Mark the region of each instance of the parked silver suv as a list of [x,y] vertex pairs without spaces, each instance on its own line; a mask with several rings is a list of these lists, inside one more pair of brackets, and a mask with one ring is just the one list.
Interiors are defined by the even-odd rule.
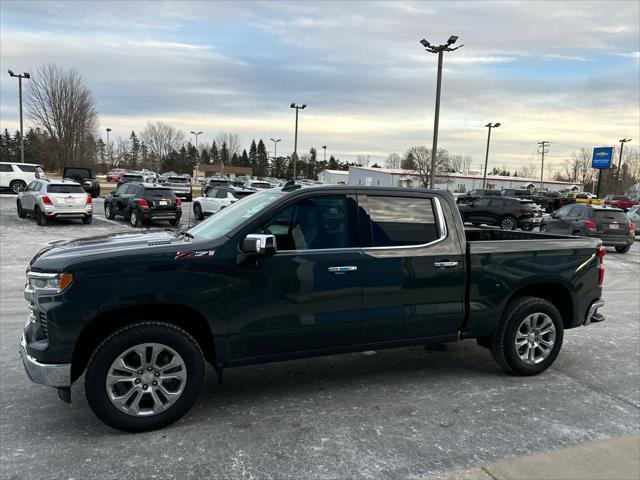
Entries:
[[72,180],[60,180],[38,179],[28,184],[24,191],[20,192],[17,199],[17,213],[20,218],[25,218],[28,214],[34,217],[41,226],[47,225],[50,220],[58,218],[80,218],[85,225],[91,223],[93,210],[92,199],[84,190],[80,184]]

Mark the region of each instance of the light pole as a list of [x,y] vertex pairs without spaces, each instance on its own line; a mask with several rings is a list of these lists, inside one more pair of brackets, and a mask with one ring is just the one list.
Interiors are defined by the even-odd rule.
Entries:
[[614,192],[616,195],[618,192],[618,184],[620,181],[622,157],[624,144],[631,141],[633,139],[629,139],[625,138],[620,140],[620,145],[619,160],[617,173],[616,178],[617,176]]
[[281,141],[281,139],[278,139],[270,138],[271,141],[274,142],[274,161],[278,160],[277,159],[277,143]]
[[20,140],[21,158],[21,162],[24,163],[24,146],[23,123],[23,111],[22,88],[22,78],[29,79],[31,78],[29,72],[24,72],[21,74],[15,74],[12,70],[8,69],[9,76],[18,78],[19,86],[19,101],[20,123]]
[[483,184],[482,188],[485,189],[486,187],[486,179],[487,175],[488,161],[490,141],[491,129],[500,127],[501,123],[496,123],[492,125],[493,124],[489,123],[484,127],[488,127],[488,133],[486,151],[485,162],[484,169]]
[[551,142],[547,141],[542,141],[537,143],[540,149],[541,157],[541,173],[540,188],[542,191],[544,183],[543,179],[544,173],[544,155],[548,152],[548,148]]
[[198,132],[191,131],[190,133],[194,135],[196,140],[195,139],[195,144],[196,150],[198,147],[198,136],[203,133],[202,131],[198,131]]
[[296,110],[295,125],[294,148],[294,154],[292,155],[293,167],[293,177],[294,183],[296,178],[296,165],[298,160],[297,149],[298,122],[298,115],[300,109],[305,109],[308,105],[304,104],[300,106],[295,104],[296,103],[291,103],[290,108],[291,108]]
[[107,151],[109,163],[110,167],[108,168],[113,168],[111,154],[110,142],[109,138],[110,132],[113,130],[110,128],[106,128],[107,140]]
[[323,161],[324,162],[326,163],[326,153],[327,147],[325,144],[324,146],[320,147],[324,150]]
[[450,47],[457,41],[458,36],[452,35],[445,44],[437,45],[431,45],[426,39],[422,39],[420,42],[425,48],[427,52],[438,54],[437,85],[435,112],[433,140],[430,179],[430,188],[434,189],[434,181],[436,162],[437,148],[439,117],[441,86],[442,72],[443,52],[448,51],[454,51],[463,46],[463,45],[454,48]]

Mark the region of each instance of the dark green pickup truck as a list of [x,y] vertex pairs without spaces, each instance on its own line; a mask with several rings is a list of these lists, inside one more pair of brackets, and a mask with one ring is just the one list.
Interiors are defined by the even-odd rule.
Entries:
[[446,192],[410,189],[333,186],[302,188],[291,185],[250,195],[187,231],[125,234],[53,243],[35,255],[28,269],[25,294],[30,310],[19,349],[28,374],[33,381],[58,388],[62,399],[70,400],[70,385],[84,373],[87,402],[100,419],[119,430],[140,431],[163,427],[184,415],[195,402],[204,384],[205,362],[212,363],[221,380],[223,368],[300,357],[476,338],[507,371],[520,375],[540,374],[554,362],[561,348],[564,330],[600,321],[604,250],[597,239],[483,229],[464,230],[454,198]]

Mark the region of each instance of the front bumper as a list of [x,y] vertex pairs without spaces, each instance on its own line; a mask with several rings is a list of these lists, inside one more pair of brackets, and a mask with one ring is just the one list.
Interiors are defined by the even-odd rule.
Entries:
[[23,362],[24,367],[28,376],[33,382],[52,387],[71,387],[71,364],[47,364],[41,363],[29,355],[26,350],[26,341],[23,335],[20,341],[20,347],[19,352]]

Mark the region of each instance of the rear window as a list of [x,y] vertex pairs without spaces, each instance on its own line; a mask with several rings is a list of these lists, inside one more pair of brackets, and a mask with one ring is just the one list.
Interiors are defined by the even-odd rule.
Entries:
[[122,179],[129,181],[138,181],[142,182],[143,181],[143,177],[140,175],[124,175],[123,174]]
[[38,172],[42,172],[42,170],[41,166],[29,165],[25,165],[19,164],[21,165],[16,165],[22,172],[33,173]]
[[171,199],[175,198],[175,194],[170,189],[147,188],[145,191],[145,196],[148,197],[156,198]]
[[233,196],[238,199],[243,198],[247,196],[252,194],[254,192],[248,191],[250,192],[243,191],[239,191],[237,192],[232,192]]
[[616,221],[624,223],[628,223],[628,219],[625,213],[621,211],[594,210],[593,214],[593,218],[596,219],[603,220]]
[[182,177],[168,177],[167,182],[172,183],[181,183],[188,184],[189,182],[190,181],[186,178]]
[[251,185],[252,187],[257,188],[270,188],[273,186],[269,183],[265,182],[252,182]]
[[424,198],[369,196],[367,200],[367,208],[371,223],[373,247],[383,247],[417,245],[428,243],[438,238],[438,232],[431,200]]
[[47,189],[47,193],[85,193],[84,189],[79,185],[74,185],[68,184],[70,185],[49,185]]
[[614,201],[630,201],[628,197],[624,196],[613,196],[610,198]]
[[66,169],[64,173],[66,177],[71,178],[91,178],[91,171],[88,169],[68,168],[70,169]]

